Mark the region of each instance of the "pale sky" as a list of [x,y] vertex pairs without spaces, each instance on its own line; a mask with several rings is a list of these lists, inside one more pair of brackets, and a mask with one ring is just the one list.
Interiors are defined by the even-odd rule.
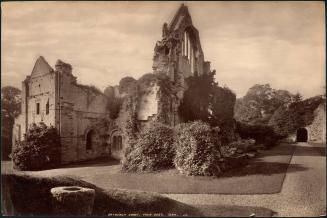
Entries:
[[[2,2],[1,71],[1,85],[11,85],[21,88],[21,81],[30,74],[37,58],[42,55],[53,68],[57,59],[70,63],[79,83],[95,85],[102,90],[108,85],[117,85],[121,77],[132,76],[137,79],[143,74],[152,72],[152,61],[155,42],[161,39],[162,26],[164,22],[169,23],[182,2],[6,2]],[[241,98],[250,87],[256,84],[270,83],[273,88],[289,90],[294,93],[298,91],[306,97],[324,93],[325,79],[325,21],[324,2],[228,2],[183,2],[188,6],[194,25],[199,31],[203,51],[206,60],[211,62],[212,69],[216,69],[216,79],[220,85],[226,85],[234,91]]]

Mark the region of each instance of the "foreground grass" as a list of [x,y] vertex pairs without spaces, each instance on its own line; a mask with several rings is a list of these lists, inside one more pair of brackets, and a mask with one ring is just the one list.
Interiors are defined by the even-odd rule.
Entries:
[[[151,173],[126,173],[121,171],[121,167],[118,162],[112,161],[106,161],[72,165],[62,168],[28,173],[34,175],[47,176],[66,175],[78,177],[80,179],[94,184],[104,189],[132,189],[153,192],[172,194],[270,194],[280,192],[285,176],[287,170],[294,151],[295,145],[286,144],[282,144],[269,150],[261,151],[259,157],[250,160],[247,165],[227,172],[219,178],[205,177],[193,177],[181,175],[178,171],[174,169]],[[290,172],[306,170],[302,166],[292,165]],[[8,164],[5,168],[11,168]],[[3,171],[11,171],[5,169]]]
[[12,215],[53,215],[52,210],[50,190],[51,188],[59,186],[80,186],[95,189],[95,201],[92,215],[103,216],[110,214],[153,214],[158,213],[164,215],[174,214],[177,215],[183,215],[198,216],[202,214],[194,208],[187,205],[160,195],[155,193],[150,193],[138,191],[133,191],[113,189],[107,190],[102,189],[90,183],[67,177],[46,177],[34,176],[23,174],[6,174],[2,176],[2,197],[4,205],[5,214]]
[[100,188],[92,184],[72,178],[66,177],[47,177],[33,176],[25,174],[4,174],[2,177],[2,195],[3,209],[2,213],[5,215],[44,216],[54,215],[52,208],[50,189],[59,186],[80,186],[95,189],[95,198],[92,216],[125,215],[129,215],[186,216],[248,216],[254,213],[258,216],[272,216],[272,211],[268,209],[256,207],[232,206],[195,205],[190,206],[155,193],[114,189],[106,190]]

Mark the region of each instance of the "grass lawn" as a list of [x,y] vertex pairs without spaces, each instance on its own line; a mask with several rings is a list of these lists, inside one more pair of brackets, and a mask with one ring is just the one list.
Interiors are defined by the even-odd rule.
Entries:
[[257,216],[272,216],[272,211],[266,208],[237,206],[205,205],[188,205],[154,193],[145,192],[114,189],[102,189],[92,184],[72,178],[59,176],[55,177],[33,176],[22,173],[14,174],[6,174],[2,175],[2,213],[5,215],[51,215],[58,215],[54,209],[53,211],[50,189],[59,186],[78,186],[91,188],[95,190],[95,197],[92,216],[123,215],[162,215],[167,216],[171,215],[176,216],[248,216],[254,213]]
[[[281,190],[285,175],[294,151],[295,146],[288,144],[282,144],[269,150],[261,151],[259,157],[252,160],[246,166],[230,171],[219,178],[203,177],[191,177],[182,175],[175,169],[152,173],[125,173],[120,171],[120,165],[113,161],[109,162],[96,163],[84,165],[71,165],[64,168],[34,172],[30,172],[31,174],[48,176],[63,175],[72,175],[105,189],[117,188],[124,189],[131,189],[154,192],[169,194],[268,194],[277,193]],[[292,170],[297,171],[306,169],[300,166],[292,166]]]

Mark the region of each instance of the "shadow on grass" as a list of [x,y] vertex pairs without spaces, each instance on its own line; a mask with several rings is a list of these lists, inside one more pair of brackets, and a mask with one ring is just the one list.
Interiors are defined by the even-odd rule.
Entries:
[[96,159],[87,161],[75,162],[76,163],[66,164],[59,167],[61,168],[74,168],[91,167],[95,167],[108,166],[119,165],[120,163],[119,161],[112,158],[99,158],[101,159]]
[[292,172],[303,171],[309,169],[301,165],[285,163],[273,162],[256,161],[252,161],[246,166],[238,168],[233,169],[220,176],[223,177],[236,177],[252,175],[263,175],[282,174],[287,172],[285,171]]

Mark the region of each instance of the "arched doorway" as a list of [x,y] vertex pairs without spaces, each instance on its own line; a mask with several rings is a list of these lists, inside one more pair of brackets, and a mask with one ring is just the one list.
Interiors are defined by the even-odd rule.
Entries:
[[296,137],[296,141],[299,142],[307,142],[308,140],[308,133],[306,129],[304,128],[299,128],[297,131]]
[[116,159],[121,159],[122,157],[123,144],[123,140],[120,132],[118,131],[113,131],[111,137],[111,155]]
[[93,150],[94,146],[95,148],[96,140],[96,132],[93,130],[91,130],[87,133],[86,138],[86,150]]

